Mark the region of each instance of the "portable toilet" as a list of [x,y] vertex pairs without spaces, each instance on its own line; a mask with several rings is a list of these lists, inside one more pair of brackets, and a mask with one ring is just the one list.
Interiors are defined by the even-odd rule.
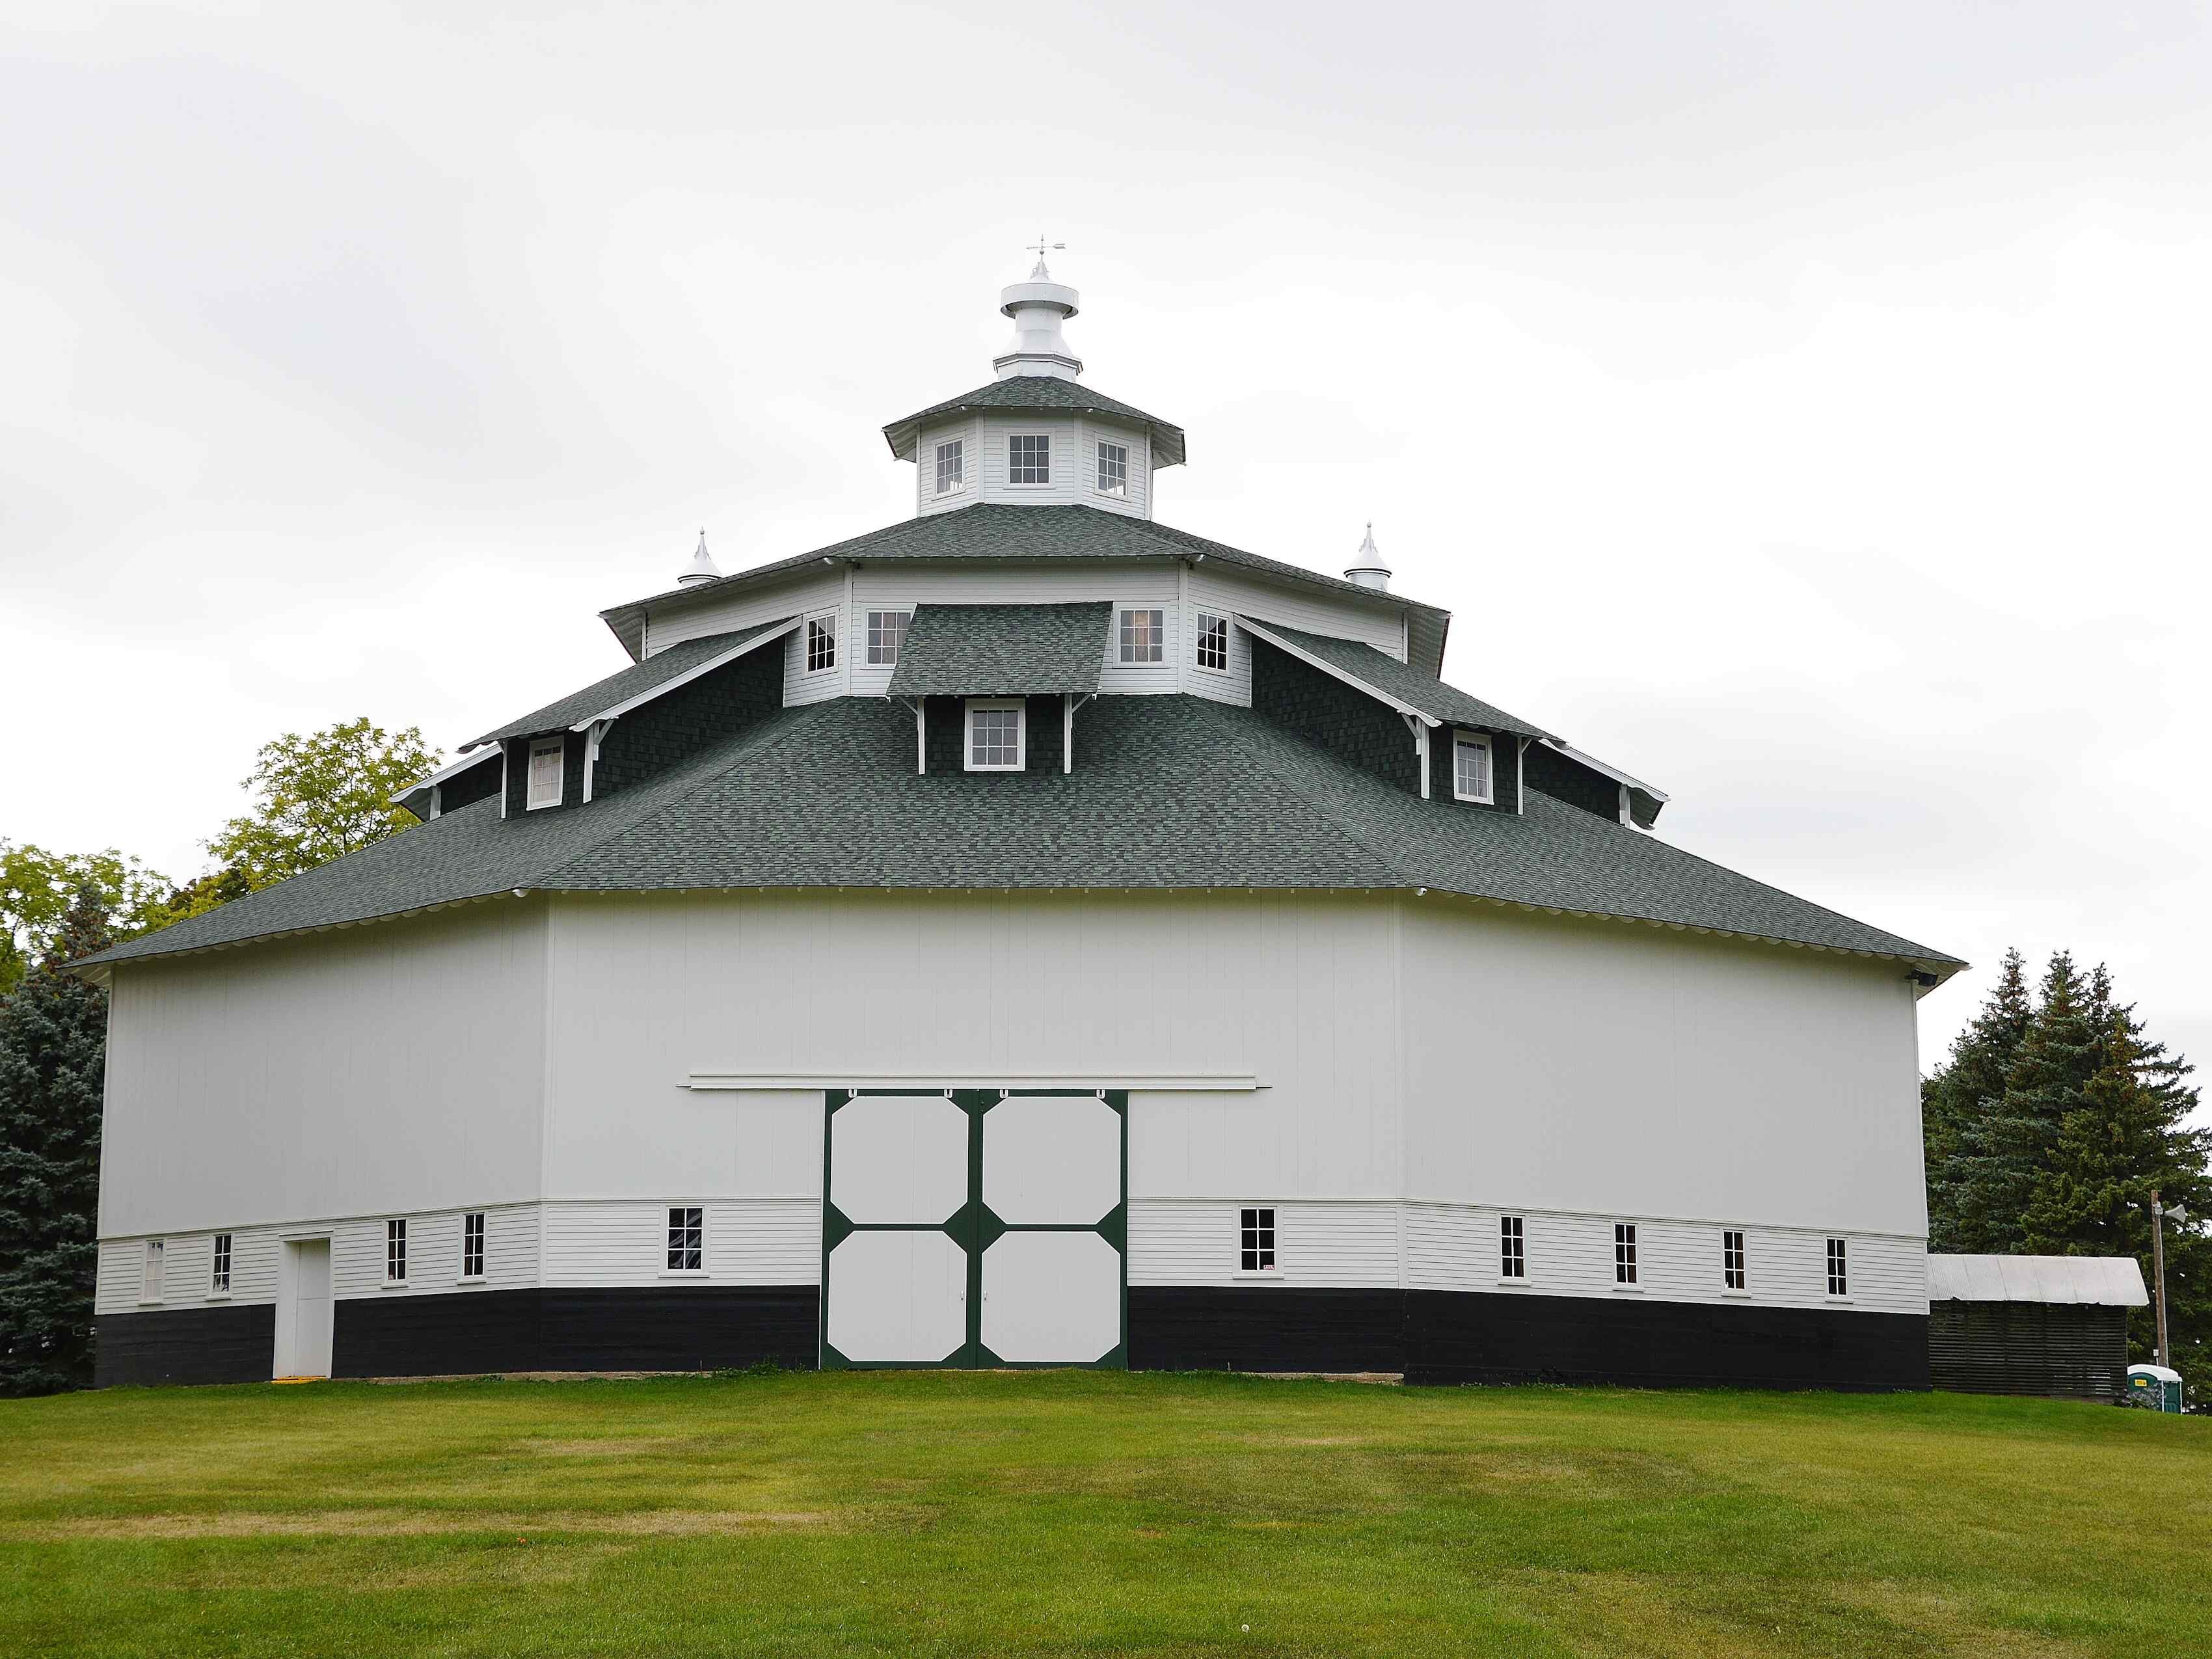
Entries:
[[2149,1409],[2174,1413],[2182,1412],[2182,1378],[2177,1371],[2160,1365],[2143,1364],[2129,1366],[2127,1376],[2129,1403]]

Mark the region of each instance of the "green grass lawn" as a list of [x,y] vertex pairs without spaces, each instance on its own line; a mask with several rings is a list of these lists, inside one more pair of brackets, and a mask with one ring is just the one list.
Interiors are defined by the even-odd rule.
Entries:
[[1863,1397],[1537,1389],[1418,1389],[1209,1376],[850,1372],[741,1378],[118,1391],[0,1404],[0,1655],[144,1655],[736,1654],[2020,1655],[2212,1654],[2212,1423],[2106,1407],[1951,1396]]

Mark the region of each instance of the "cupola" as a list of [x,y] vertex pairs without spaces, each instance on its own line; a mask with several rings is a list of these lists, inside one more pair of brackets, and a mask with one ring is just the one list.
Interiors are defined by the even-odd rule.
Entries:
[[1070,351],[1060,330],[1063,320],[1078,314],[1079,296],[1074,289],[1053,281],[1042,252],[1027,281],[1006,286],[1000,291],[1000,313],[1014,321],[1014,333],[1008,349],[992,360],[999,378],[1042,374],[1071,380],[1082,374],[1083,362]]
[[1060,324],[1078,311],[1077,290],[1053,281],[1041,253],[1027,280],[1001,289],[1000,309],[1016,326],[1010,349],[993,359],[995,380],[885,426],[884,434],[896,457],[917,464],[916,513],[921,515],[954,511],[983,502],[1038,506],[1080,506],[1140,518],[1152,517],[1154,475],[1186,459],[1182,428],[1080,384],[1083,364],[1066,347]]

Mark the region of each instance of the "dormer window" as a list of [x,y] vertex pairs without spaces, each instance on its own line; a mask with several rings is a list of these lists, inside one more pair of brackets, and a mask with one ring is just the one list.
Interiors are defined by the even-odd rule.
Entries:
[[1014,485],[1046,485],[1050,483],[1049,434],[1016,434],[1008,438],[1008,483]]
[[1494,804],[1491,741],[1488,734],[1460,731],[1454,733],[1454,797],[1460,801],[1487,805]]
[[530,745],[527,777],[526,810],[556,807],[562,803],[564,779],[564,739],[556,737],[535,740]]
[[836,625],[834,614],[808,619],[805,637],[805,672],[811,673],[827,671],[835,668],[836,660]]
[[994,699],[969,699],[967,703],[967,769],[971,771],[1024,770],[1024,703],[1018,700]]
[[935,446],[935,469],[936,493],[940,495],[959,490],[963,483],[964,441],[957,440]]
[[1124,609],[1119,614],[1119,660],[1125,664],[1158,664],[1164,661],[1164,611],[1158,609]]
[[1099,494],[1123,498],[1127,494],[1127,448],[1125,445],[1100,441],[1097,447],[1097,489]]

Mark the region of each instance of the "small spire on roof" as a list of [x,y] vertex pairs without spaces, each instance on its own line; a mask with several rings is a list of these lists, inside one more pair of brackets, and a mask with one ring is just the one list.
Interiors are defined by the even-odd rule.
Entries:
[[721,574],[708,553],[706,542],[706,533],[702,526],[700,532],[698,543],[690,565],[678,579],[678,586],[689,586],[720,580]]
[[1383,562],[1373,538],[1371,520],[1367,522],[1365,537],[1357,552],[1355,565],[1345,571],[1345,579],[1362,586],[1386,592],[1392,573]]

